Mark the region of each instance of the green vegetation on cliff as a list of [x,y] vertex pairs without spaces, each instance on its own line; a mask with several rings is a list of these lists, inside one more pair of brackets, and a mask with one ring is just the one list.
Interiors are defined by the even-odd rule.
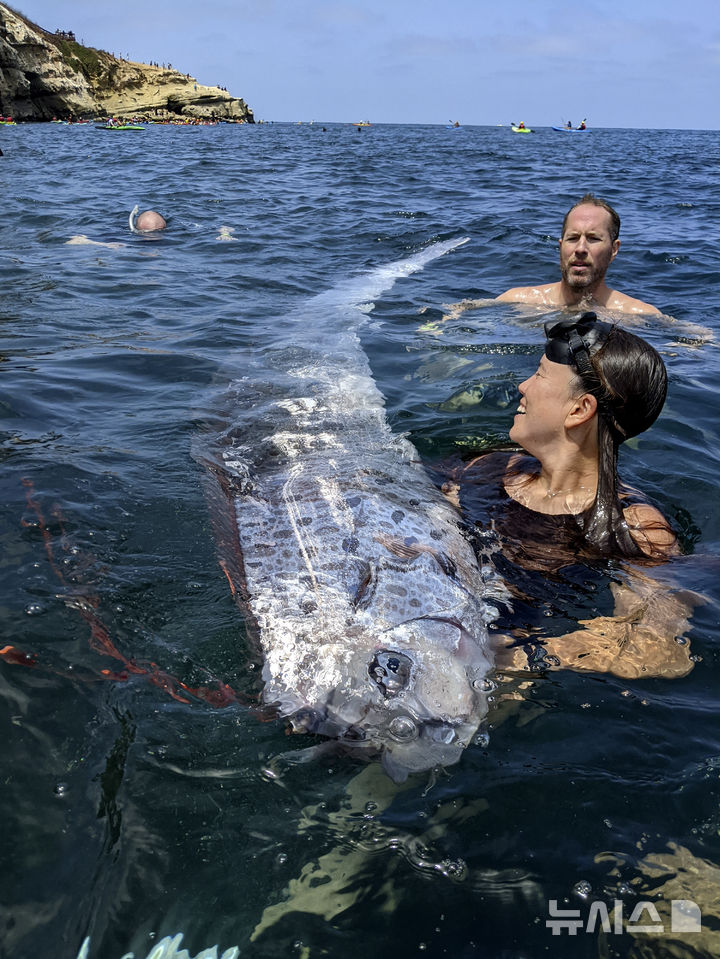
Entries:
[[118,73],[117,64],[109,53],[93,48],[84,46],[75,41],[45,33],[46,38],[57,47],[67,65],[73,70],[81,73],[92,82],[94,87],[99,90],[112,90]]
[[207,86],[169,66],[125,60],[106,51],[81,44],[71,29],[49,31],[39,26],[0,0],[0,33],[3,61],[0,71],[0,103],[3,111],[21,120],[118,115],[129,117],[151,112],[154,117],[166,113],[197,119],[214,119],[235,122],[254,122],[252,112],[241,98],[232,97],[224,88]]

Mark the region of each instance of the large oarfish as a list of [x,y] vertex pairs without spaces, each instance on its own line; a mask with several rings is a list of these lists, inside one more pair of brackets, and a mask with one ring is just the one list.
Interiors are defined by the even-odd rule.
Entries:
[[388,773],[398,782],[410,773],[456,762],[487,712],[487,675],[491,667],[486,626],[494,611],[487,602],[490,588],[453,510],[432,483],[409,440],[390,431],[383,402],[358,337],[358,328],[376,297],[403,278],[465,241],[438,242],[415,254],[348,281],[309,301],[307,308],[276,323],[263,350],[243,359],[243,375],[234,379],[224,397],[229,423],[202,456],[230,513],[218,525],[223,564],[260,644],[263,660],[264,699],[297,730],[320,733],[379,754]]

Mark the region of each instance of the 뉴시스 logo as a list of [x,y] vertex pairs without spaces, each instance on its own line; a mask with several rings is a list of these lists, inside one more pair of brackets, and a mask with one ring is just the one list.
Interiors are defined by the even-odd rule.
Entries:
[[[624,911],[625,904],[623,900],[614,900],[610,910],[604,901],[595,901],[591,903],[586,922],[581,917],[580,909],[558,909],[558,900],[549,900],[549,918],[545,921],[554,936],[566,932],[570,935],[576,935],[581,931],[592,933],[598,930],[608,933],[622,934],[624,931],[638,933],[662,933],[667,931],[655,904],[649,901],[640,901],[635,904],[624,925]],[[702,931],[702,919],[700,907],[691,900],[671,900],[670,933],[698,933]]]

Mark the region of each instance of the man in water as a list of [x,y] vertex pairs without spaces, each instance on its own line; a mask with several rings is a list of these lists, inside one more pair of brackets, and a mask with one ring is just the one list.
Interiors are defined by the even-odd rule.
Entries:
[[[164,230],[167,224],[165,218],[154,210],[146,210],[138,215],[138,209],[136,205],[129,215],[129,228],[134,233],[151,233]],[[102,246],[113,249],[123,248],[126,244],[119,242],[107,242],[92,240],[84,234],[72,236],[65,245],[91,245]]]
[[[583,310],[602,308],[627,314],[663,316],[655,306],[609,288],[605,282],[606,271],[619,250],[620,217],[607,202],[587,193],[565,215],[559,244],[560,252],[561,280],[550,284],[511,288],[493,300],[468,299],[445,305],[446,313],[442,320],[454,320],[465,311],[500,301],[544,307],[549,311],[564,308]],[[712,338],[710,331],[698,327],[694,332],[706,338]],[[438,332],[437,324],[423,328],[429,332]]]
[[589,193],[579,200],[566,214],[559,243],[560,251],[561,280],[550,284],[512,288],[496,298],[500,301],[545,306],[549,308],[575,307],[587,309],[597,306],[622,313],[660,315],[660,311],[654,306],[609,288],[605,281],[606,272],[619,250],[620,218],[614,209],[606,202]]
[[137,210],[137,206],[130,216],[130,226],[132,231],[142,233],[159,231],[165,229],[167,224],[163,216],[153,210],[147,210],[139,214],[133,222],[133,214]]

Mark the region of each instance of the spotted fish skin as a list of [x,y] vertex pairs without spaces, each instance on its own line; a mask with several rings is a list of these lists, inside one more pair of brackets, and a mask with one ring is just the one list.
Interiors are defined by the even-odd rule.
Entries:
[[357,331],[368,309],[367,300],[453,246],[439,243],[422,253],[390,265],[310,301],[307,311],[279,323],[274,344],[248,362],[244,375],[233,381],[226,397],[231,418],[216,442],[212,468],[224,491],[236,540],[237,593],[254,623],[263,658],[263,698],[296,729],[331,736],[380,756],[389,774],[399,782],[410,773],[456,763],[487,713],[487,679],[491,666],[487,627],[495,612],[489,601],[494,588],[459,526],[457,514],[432,483],[409,440],[392,432]]

